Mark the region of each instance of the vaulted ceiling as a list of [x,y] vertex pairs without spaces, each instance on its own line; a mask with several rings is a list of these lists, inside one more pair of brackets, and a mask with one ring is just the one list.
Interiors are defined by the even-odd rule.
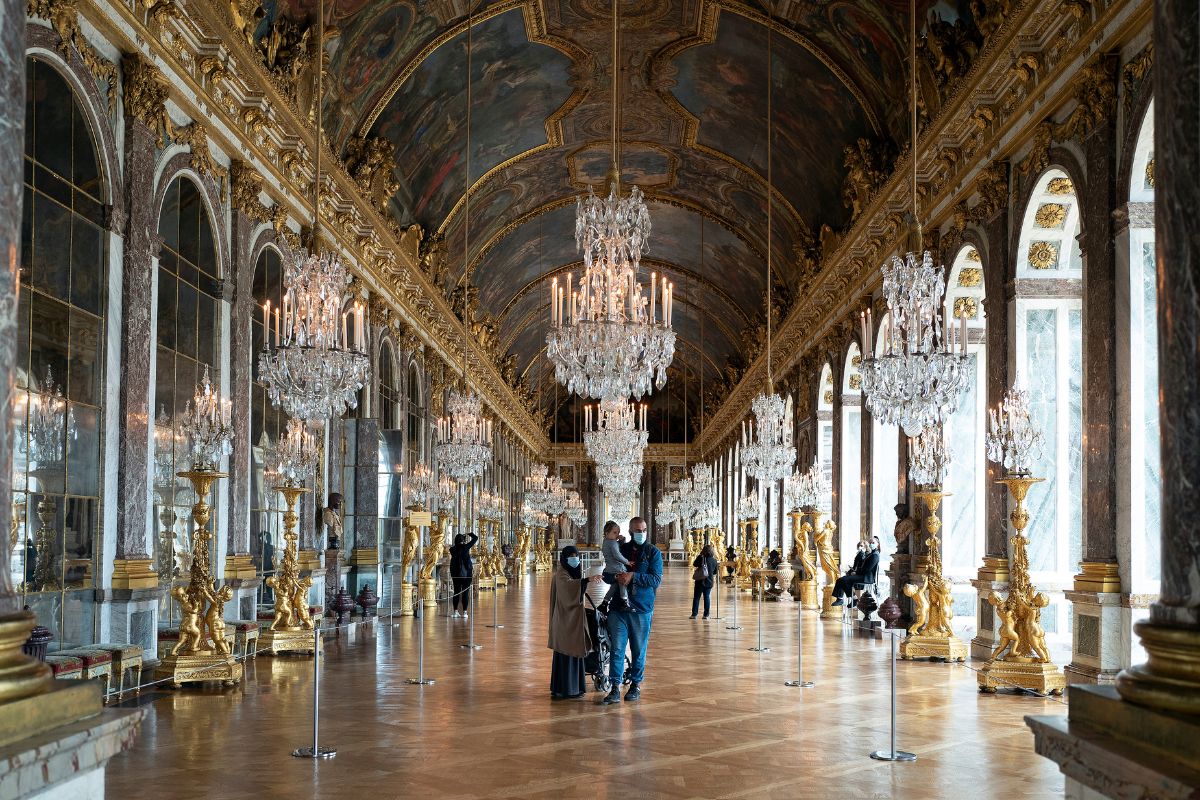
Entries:
[[[766,256],[768,25],[773,31],[774,118],[772,259],[777,286],[795,286],[795,249],[816,237],[823,224],[841,230],[850,218],[842,199],[844,148],[860,139],[906,141],[905,64],[908,0],[621,0],[621,178],[644,189],[653,225],[645,266],[670,276],[677,286],[677,347],[674,399],[658,398],[655,407],[698,408],[701,379],[715,386],[744,350],[744,340],[764,319]],[[471,152],[467,159],[467,0],[388,1],[329,0],[335,37],[324,117],[335,150],[344,150],[354,137],[381,136],[396,144],[394,212],[399,221],[444,236],[448,265],[447,289],[460,280],[464,266],[479,292],[479,312],[495,319],[500,350],[517,356],[517,371],[553,405],[553,375],[544,353],[549,275],[581,268],[574,240],[574,199],[590,185],[599,186],[608,168],[611,110],[611,5],[609,0],[503,0],[472,7]],[[311,15],[316,0],[280,0],[282,14]]]

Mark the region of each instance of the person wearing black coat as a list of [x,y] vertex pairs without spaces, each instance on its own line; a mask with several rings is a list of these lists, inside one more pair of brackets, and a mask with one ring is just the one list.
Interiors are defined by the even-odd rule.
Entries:
[[865,586],[876,582],[880,557],[878,537],[872,537],[867,552],[860,551],[855,560],[854,565],[849,572],[835,581],[833,592],[835,600],[831,605],[838,606],[843,605],[843,598],[851,595],[854,589],[859,586]]
[[453,617],[467,617],[473,573],[473,564],[470,552],[479,539],[475,533],[465,534],[460,533],[455,536],[454,544],[449,548],[450,556],[450,573],[453,585]]
[[698,611],[700,598],[703,597],[704,605],[704,619],[708,619],[710,612],[710,594],[719,569],[712,545],[705,545],[701,552],[693,562],[692,566],[696,570],[706,571],[707,577],[697,580],[694,572],[694,591],[693,595],[691,619],[695,619]]

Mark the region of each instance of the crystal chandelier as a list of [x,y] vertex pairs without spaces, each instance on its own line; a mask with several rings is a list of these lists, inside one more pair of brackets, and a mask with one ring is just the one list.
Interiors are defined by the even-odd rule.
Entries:
[[[282,308],[274,310],[273,319],[269,300],[264,306],[264,349],[258,360],[260,378],[265,382],[271,402],[289,416],[308,421],[340,416],[357,405],[357,391],[367,382],[369,366],[366,350],[363,306],[356,303],[353,310],[343,313],[346,302],[345,291],[351,280],[341,259],[333,252],[320,253],[322,126],[317,122],[312,206],[314,210],[311,253],[300,249],[285,268]],[[323,108],[323,70],[317,70],[316,108]],[[274,350],[270,348],[274,331]]]
[[581,527],[587,525],[588,515],[587,510],[576,491],[569,492],[564,512],[574,525]]
[[808,471],[803,474],[795,472],[785,480],[785,500],[790,510],[816,509],[826,505],[830,495],[830,486],[823,471],[815,463]]
[[196,471],[216,471],[223,456],[232,452],[233,431],[231,421],[231,404],[229,400],[220,398],[211,384],[208,367],[206,366],[196,396],[188,402],[179,426],[191,443],[192,469]]
[[175,430],[170,416],[166,413],[165,406],[160,404],[160,411],[155,420],[154,439],[154,486],[162,488],[170,488],[176,481],[174,462],[177,455],[186,449],[187,442],[182,433]]
[[593,406],[584,406],[585,430],[583,435],[587,453],[599,465],[620,464],[640,455],[648,444],[648,432],[646,426],[646,404],[638,405],[621,400],[605,399],[600,402],[593,416]]
[[465,481],[479,476],[491,461],[492,455],[491,421],[483,417],[481,400],[474,392],[451,390],[447,405],[448,415],[437,420],[437,441],[434,447],[434,454],[440,466],[456,480]]
[[939,424],[925,429],[917,437],[908,439],[909,449],[909,477],[918,487],[941,487],[950,462],[950,455],[945,446],[943,431]]
[[547,497],[547,465],[540,463],[535,463],[530,466],[530,474],[525,477],[524,484],[524,494],[525,504],[528,508],[540,511],[544,507]]
[[861,323],[866,352],[861,364],[862,386],[868,408],[875,419],[885,424],[899,424],[909,436],[916,436],[924,429],[940,422],[956,410],[967,383],[965,314],[957,347],[951,345],[953,328],[948,324],[943,299],[945,288],[942,270],[934,267],[931,254],[926,250],[920,258],[910,251],[903,260],[895,256],[883,268],[883,289],[888,308],[888,318],[880,333],[884,354],[875,358],[871,340],[874,333],[871,312],[866,312]]
[[759,499],[757,489],[739,499],[736,510],[738,519],[744,521],[757,519],[759,515]]
[[549,526],[549,519],[545,513],[526,504],[522,508],[520,514],[521,520],[524,525],[534,528],[544,528]]
[[609,504],[609,510],[615,515],[621,513],[636,513],[636,491],[618,491],[614,492],[606,490]]
[[778,394],[759,394],[751,404],[756,419],[748,428],[743,421],[742,450],[746,473],[762,482],[770,483],[787,477],[795,462],[796,450],[793,444],[792,411],[792,400],[790,396],[786,400]]
[[680,518],[679,509],[679,496],[677,491],[672,491],[664,494],[659,503],[656,509],[655,520],[657,524],[664,527],[668,527]]
[[442,513],[453,512],[456,507],[457,499],[457,483],[444,473],[439,478],[436,488],[436,496],[438,503],[438,508]]
[[[917,77],[914,58],[910,79],[911,146],[909,151],[913,208],[917,247],[902,259],[895,255],[883,267],[883,290],[889,317],[880,333],[884,354],[875,356],[873,315],[868,308],[860,320],[863,358],[861,364],[862,390],[868,408],[877,422],[900,425],[909,437],[917,436],[925,429],[939,423],[956,410],[967,381],[966,316],[962,316],[957,353],[953,341],[948,311],[943,303],[945,288],[942,268],[934,268],[931,252],[922,250],[917,177]],[[915,55],[916,35],[913,27],[910,48]]]
[[546,480],[546,490],[541,507],[550,517],[557,517],[565,512],[567,504],[568,496],[562,485],[561,477],[553,476]]
[[639,457],[626,463],[611,465],[597,465],[597,479],[601,487],[609,494],[617,494],[632,495],[636,494],[641,483],[643,472],[643,460]]
[[424,509],[429,501],[430,495],[436,492],[438,487],[433,474],[429,467],[423,463],[418,462],[411,470],[404,487],[408,505],[420,509]]
[[277,443],[267,448],[265,463],[265,473],[287,486],[298,487],[314,475],[319,458],[318,444],[316,437],[305,422],[296,418],[288,418],[286,432]]
[[1033,462],[1041,456],[1044,444],[1044,436],[1031,421],[1028,392],[1014,384],[1006,393],[998,409],[990,410],[990,430],[985,439],[988,459],[1003,466],[1008,476],[1023,477],[1031,475]]
[[63,395],[61,386],[55,382],[50,366],[47,365],[45,380],[39,386],[35,378],[31,390],[32,395],[29,425],[30,455],[39,467],[62,465],[66,457],[66,442],[77,439],[77,427],[73,412]]
[[571,391],[588,398],[642,398],[653,387],[664,387],[667,367],[673,359],[676,335],[672,328],[673,288],[664,275],[660,282],[654,273],[645,289],[638,279],[641,255],[646,247],[650,229],[649,215],[641,190],[634,186],[627,197],[621,197],[619,145],[618,10],[613,0],[612,169],[608,177],[609,193],[606,198],[597,197],[589,186],[587,195],[577,199],[576,242],[583,254],[584,270],[576,290],[570,273],[561,285],[556,277],[551,283],[551,327],[546,339],[548,357],[554,365],[556,379]]

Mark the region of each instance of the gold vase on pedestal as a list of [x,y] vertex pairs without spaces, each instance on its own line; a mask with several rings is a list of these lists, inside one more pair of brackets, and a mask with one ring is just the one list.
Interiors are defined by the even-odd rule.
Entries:
[[208,470],[192,470],[178,473],[179,477],[190,480],[197,496],[192,512],[194,524],[192,561],[188,585],[175,586],[171,593],[179,606],[181,615],[178,642],[168,654],[163,655],[156,671],[156,677],[170,679],[175,688],[189,682],[221,681],[227,687],[241,682],[243,667],[232,655],[230,645],[225,636],[224,606],[232,597],[233,591],[228,585],[219,589],[211,574],[209,546],[212,536],[208,528],[211,511],[206,499],[213,483],[227,474]]
[[1009,517],[1015,532],[1010,540],[1011,560],[1008,596],[1001,601],[994,592],[988,596],[987,602],[993,606],[998,624],[997,633],[999,642],[988,664],[978,674],[980,691],[993,692],[1002,688],[1024,689],[1044,694],[1062,694],[1065,688],[1065,677],[1061,669],[1051,663],[1040,618],[1041,610],[1048,605],[1049,599],[1032,585],[1030,580],[1026,538],[1023,533],[1030,519],[1024,503],[1029,488],[1044,479],[1022,476],[1011,476],[996,481],[1007,486],[1016,505]]
[[274,614],[271,624],[261,637],[259,646],[273,655],[284,652],[313,654],[314,650],[313,621],[309,612],[308,597],[312,582],[311,577],[301,578],[299,574],[298,544],[296,504],[300,496],[310,490],[287,484],[273,487],[283,495],[286,509],[283,517],[285,546],[284,553],[274,576],[267,578],[267,585],[274,590]]
[[914,493],[927,507],[926,530],[929,535],[925,542],[929,549],[928,562],[920,585],[909,583],[903,587],[904,594],[912,599],[914,608],[914,622],[908,629],[908,636],[901,642],[899,654],[902,659],[928,658],[949,661],[965,661],[968,647],[953,632],[951,625],[953,612],[951,587],[943,577],[939,535],[941,522],[937,515],[942,498],[949,495],[938,490],[928,490]]

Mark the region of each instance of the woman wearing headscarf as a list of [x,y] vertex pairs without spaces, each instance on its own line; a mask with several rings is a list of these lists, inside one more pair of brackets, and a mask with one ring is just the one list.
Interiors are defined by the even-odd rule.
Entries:
[[453,545],[449,548],[450,554],[450,573],[453,585],[453,617],[467,617],[473,573],[473,565],[470,550],[478,542],[479,538],[475,533],[467,534],[460,533],[455,536]]
[[581,698],[586,692],[584,659],[591,648],[583,600],[588,580],[582,576],[578,551],[575,546],[567,546],[561,551],[559,569],[555,572],[550,590],[550,606],[548,647],[553,650],[550,686],[552,699]]

